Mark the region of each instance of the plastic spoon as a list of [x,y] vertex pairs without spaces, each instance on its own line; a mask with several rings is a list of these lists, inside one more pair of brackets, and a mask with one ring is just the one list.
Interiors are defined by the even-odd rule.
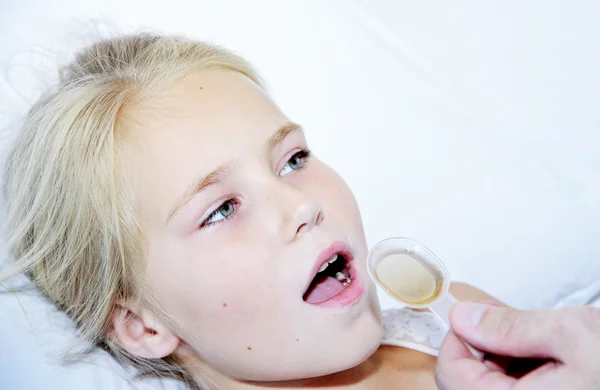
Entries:
[[[449,314],[450,310],[457,301],[449,292],[450,278],[447,269],[440,259],[424,246],[408,238],[389,238],[378,243],[371,250],[368,257],[368,268],[371,278],[395,300],[405,307],[416,309],[428,308],[450,329]],[[476,358],[482,359],[484,354],[465,342],[466,346]]]

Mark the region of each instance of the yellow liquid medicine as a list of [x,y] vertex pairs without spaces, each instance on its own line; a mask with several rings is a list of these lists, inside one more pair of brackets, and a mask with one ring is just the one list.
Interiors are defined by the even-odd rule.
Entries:
[[435,300],[441,291],[442,285],[442,280],[438,280],[434,274],[419,261],[410,255],[401,253],[395,253],[387,256],[380,261],[376,268],[376,276],[381,284],[393,295],[402,301],[408,304],[426,304]]

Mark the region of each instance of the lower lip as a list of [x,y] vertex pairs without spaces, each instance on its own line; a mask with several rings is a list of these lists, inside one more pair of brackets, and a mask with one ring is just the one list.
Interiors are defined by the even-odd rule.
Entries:
[[351,305],[357,302],[364,294],[364,287],[359,278],[358,277],[358,273],[354,266],[354,259],[350,264],[349,271],[351,282],[348,287],[347,287],[338,294],[325,301],[312,305],[324,308],[343,308]]

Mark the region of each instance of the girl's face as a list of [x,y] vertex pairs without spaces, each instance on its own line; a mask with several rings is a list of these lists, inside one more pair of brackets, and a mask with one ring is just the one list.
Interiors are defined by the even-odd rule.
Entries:
[[[302,129],[288,119],[258,86],[241,74],[222,70],[211,70],[195,74],[178,83],[165,94],[132,111],[134,136],[140,147],[134,151],[133,181],[147,253],[147,279],[160,304],[174,321],[168,321],[168,330],[174,334],[206,364],[232,378],[254,381],[286,380],[319,376],[353,367],[363,361],[378,347],[381,335],[381,319],[375,289],[366,272],[367,249],[361,220],[354,197],[345,183],[333,170],[310,154]],[[327,262],[335,259],[324,271],[317,273]]]

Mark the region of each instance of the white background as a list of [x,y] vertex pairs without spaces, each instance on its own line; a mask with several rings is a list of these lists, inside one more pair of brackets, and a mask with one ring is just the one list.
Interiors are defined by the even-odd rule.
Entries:
[[[401,1],[182,1],[0,0],[0,64],[4,73],[0,87],[0,122],[6,129],[3,144],[7,144],[15,122],[74,49],[95,40],[94,31],[131,32],[146,28],[209,40],[238,51],[256,65],[268,83],[272,95],[292,120],[303,124],[315,153],[338,170],[354,190],[362,210],[370,246],[389,236],[407,236],[419,240],[445,261],[454,279],[474,284],[508,303],[523,308],[548,307],[564,301],[579,303],[598,292],[594,284],[600,280],[600,156],[596,151],[600,142],[600,44],[600,2],[591,1],[486,1],[423,2]],[[16,377],[19,369],[9,371],[5,336],[0,334],[0,377]]]

